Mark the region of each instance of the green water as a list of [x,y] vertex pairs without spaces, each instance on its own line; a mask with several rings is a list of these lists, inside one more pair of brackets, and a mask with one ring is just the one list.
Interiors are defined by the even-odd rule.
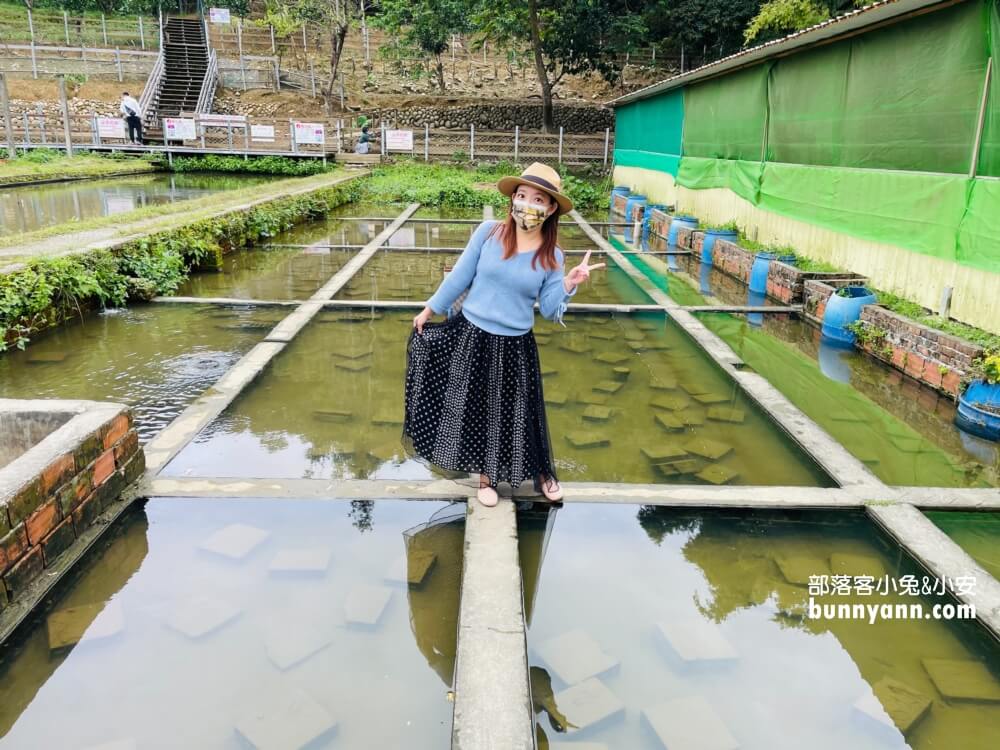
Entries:
[[257,175],[201,174],[155,174],[95,180],[87,180],[18,187],[0,188],[0,235],[24,233],[59,224],[124,213],[147,206],[158,205],[187,200],[226,190],[238,189],[266,182],[269,178]]
[[[829,485],[829,480],[662,313],[622,316],[592,314],[567,316],[566,329],[540,318],[535,327],[542,365],[550,435],[559,478],[575,481],[654,483],[720,483],[796,486]],[[412,328],[412,312],[321,312],[228,409],[167,466],[168,475],[291,478],[428,478],[427,468],[402,454],[401,439],[406,342]]]
[[218,271],[208,271],[193,274],[177,291],[178,296],[211,297],[223,297],[239,299],[274,300],[307,299],[354,256],[355,251],[324,248],[307,249],[274,247],[253,249],[229,254],[224,259],[223,267]]
[[954,403],[854,350],[832,350],[820,346],[818,330],[784,316],[761,316],[762,327],[751,326],[746,318],[725,314],[698,314],[700,320],[730,345],[737,354],[888,484],[908,486],[983,487],[1000,485],[1000,456],[995,445],[964,434],[953,425]]
[[[259,706],[281,741],[272,747],[300,747],[291,736],[305,724],[301,715],[292,723],[279,707],[289,694],[304,694],[327,720],[337,722],[331,734],[308,747],[393,748],[442,748],[449,743],[453,705],[448,696],[453,672],[461,574],[465,506],[437,502],[369,501],[318,502],[154,499],[119,523],[61,594],[48,601],[24,636],[0,649],[0,748],[81,748],[131,740],[137,748],[247,748],[236,731]],[[201,548],[215,533],[240,524],[261,540],[242,557],[232,558]],[[307,570],[290,572],[274,569],[296,553]],[[178,630],[179,614],[193,610],[189,626]],[[210,610],[208,601],[222,623],[211,629]],[[54,649],[85,634],[89,641]],[[195,638],[193,628],[208,630]]]
[[51,331],[38,335],[24,352],[13,350],[0,355],[0,398],[63,398],[121,402],[132,406],[140,435],[144,442],[174,419],[185,407],[226,372],[288,312],[278,309],[235,309],[194,305],[137,305],[129,309],[88,314]]
[[[1000,655],[995,642],[970,621],[813,619],[808,614],[808,589],[800,576],[841,574],[881,576],[925,575],[860,514],[720,512],[587,504],[518,515],[528,632],[528,651],[536,702],[579,726],[586,718],[561,692],[593,673],[624,709],[603,724],[566,733],[555,730],[545,709],[537,708],[539,747],[573,747],[576,740],[632,750],[663,748],[644,721],[644,712],[675,711],[667,723],[691,728],[699,738],[722,725],[742,748],[799,749],[887,748],[989,750],[1000,745],[1000,703],[945,698],[931,678],[923,660],[961,660],[966,668],[986,670],[983,682],[987,689],[1000,692]],[[931,706],[916,724],[886,698],[893,720],[886,726],[861,713],[854,704],[872,691],[884,696],[887,678],[903,686],[917,706]],[[920,603],[927,609],[944,598],[898,594],[870,597],[854,594],[817,596],[817,602],[833,604]],[[717,718],[700,724],[695,711],[669,701],[699,699]],[[678,631],[692,632],[704,653],[683,658]],[[564,664],[552,647],[573,642],[577,644]],[[589,657],[580,642],[596,644],[597,654]],[[566,641],[558,640],[573,631],[582,631]]]
[[989,573],[1000,581],[1000,514],[987,512],[925,511],[926,515]]

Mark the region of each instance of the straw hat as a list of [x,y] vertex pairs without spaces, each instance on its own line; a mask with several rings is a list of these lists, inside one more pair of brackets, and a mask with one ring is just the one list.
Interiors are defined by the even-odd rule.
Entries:
[[524,184],[543,191],[557,201],[558,205],[557,215],[567,213],[573,210],[573,202],[561,192],[562,186],[561,178],[557,171],[546,165],[535,161],[525,169],[520,176],[511,176],[500,179],[497,184],[498,189],[503,195],[510,196],[514,193],[518,185]]

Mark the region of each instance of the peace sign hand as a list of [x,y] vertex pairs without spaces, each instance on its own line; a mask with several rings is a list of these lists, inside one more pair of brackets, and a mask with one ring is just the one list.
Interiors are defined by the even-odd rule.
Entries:
[[592,251],[588,250],[580,264],[568,272],[565,277],[568,284],[574,287],[589,279],[590,271],[600,269],[605,267],[606,263],[588,264]]

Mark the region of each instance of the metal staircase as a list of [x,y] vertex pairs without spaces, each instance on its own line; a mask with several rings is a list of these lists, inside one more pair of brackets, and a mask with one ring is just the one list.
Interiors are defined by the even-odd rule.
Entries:
[[168,17],[163,27],[163,41],[161,51],[161,61],[148,81],[140,102],[145,129],[153,139],[161,132],[163,118],[202,111],[209,111],[217,73],[207,43],[204,22],[201,18]]

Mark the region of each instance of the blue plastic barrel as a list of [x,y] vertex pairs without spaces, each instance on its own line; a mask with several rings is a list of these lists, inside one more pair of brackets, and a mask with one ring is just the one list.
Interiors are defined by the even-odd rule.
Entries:
[[959,405],[954,422],[960,429],[982,438],[993,441],[1000,441],[1000,384],[990,384],[980,380],[972,382],[959,398]]
[[762,294],[766,294],[767,286],[767,280],[771,261],[777,258],[775,254],[767,252],[757,252],[751,268],[749,283],[749,288],[752,293]]
[[615,195],[628,195],[631,189],[627,186],[616,186],[612,188],[609,204],[609,208],[613,211],[614,207]]
[[693,230],[698,227],[698,220],[694,217],[682,215],[675,215],[672,219],[668,232],[668,246],[673,247],[677,247],[677,241],[678,231],[681,227]]
[[[748,290],[747,299],[747,306],[764,306],[766,303],[766,295]],[[751,312],[746,315],[749,325],[760,328],[763,324],[763,313],[755,313]]]
[[712,252],[715,242],[719,239],[735,242],[738,235],[736,231],[728,230],[706,230],[702,248],[702,262],[712,264]]
[[650,227],[653,210],[666,211],[667,208],[665,204],[651,203],[647,203],[644,212],[642,230],[643,238],[647,237],[650,232]]
[[[627,243],[637,242],[639,238],[634,236],[635,223],[639,220],[640,224],[644,220],[645,210],[647,200],[645,196],[635,194],[631,194],[626,203],[624,220],[627,224],[624,235]],[[642,230],[640,225],[640,234]]]
[[711,264],[705,263],[699,263],[699,271],[700,289],[701,293],[710,295],[712,294],[711,283],[711,274],[712,268]]
[[847,286],[840,289],[829,298],[826,304],[821,327],[822,336],[831,342],[847,346],[853,346],[855,339],[855,334],[846,327],[860,319],[862,306],[877,303],[876,295],[863,286]]
[[851,359],[858,354],[827,340],[821,338],[818,349],[818,361],[821,372],[829,379],[838,382],[849,384],[851,380]]

